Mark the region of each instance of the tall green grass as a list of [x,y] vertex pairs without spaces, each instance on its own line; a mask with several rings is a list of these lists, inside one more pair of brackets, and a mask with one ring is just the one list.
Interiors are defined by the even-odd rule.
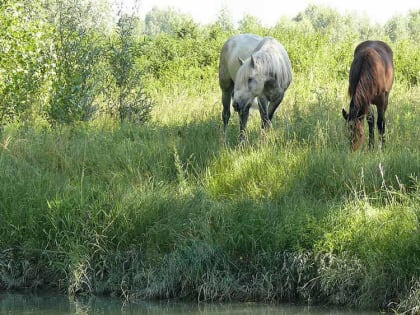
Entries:
[[[349,152],[344,128],[334,98],[316,94],[304,105],[289,98],[280,110],[271,131],[264,135],[260,135],[258,114],[250,118],[250,143],[244,147],[237,145],[238,123],[234,115],[229,126],[229,146],[223,147],[220,141],[220,109],[216,93],[207,96],[210,104],[203,112],[201,99],[181,96],[179,103],[164,98],[153,123],[145,127],[130,125],[116,126],[107,121],[58,130],[9,129],[2,135],[1,164],[1,284],[9,288],[53,286],[72,293],[104,293],[123,294],[127,297],[169,298],[180,297],[207,300],[233,299],[275,301],[295,300],[375,307],[402,305],[407,309],[415,307],[419,276],[419,147],[417,139],[418,104],[410,96],[395,95],[400,104],[391,104],[389,112],[388,143],[386,150]],[[336,114],[324,112],[328,108],[334,108]]]

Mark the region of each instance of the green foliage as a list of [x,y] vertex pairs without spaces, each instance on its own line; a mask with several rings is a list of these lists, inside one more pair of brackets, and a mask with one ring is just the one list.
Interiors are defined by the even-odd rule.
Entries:
[[99,34],[95,32],[93,16],[91,15],[89,3],[83,1],[75,0],[73,1],[58,1],[56,10],[55,31],[54,46],[55,44],[55,67],[56,77],[52,85],[52,89],[49,112],[49,119],[54,123],[69,123],[88,120],[93,115],[95,97],[98,92],[100,82],[95,74],[99,57],[102,52],[100,45]]
[[417,50],[417,45],[413,41],[407,40],[399,41],[394,44],[394,56],[396,71],[396,79],[405,83],[409,85],[418,85],[420,78],[420,57],[416,50]]
[[229,33],[233,31],[234,29],[231,13],[227,7],[222,7],[218,14],[217,20],[215,24],[224,32],[228,32]]
[[299,22],[304,19],[308,19],[311,23],[315,31],[316,30],[325,30],[333,26],[337,25],[340,19],[340,15],[337,11],[331,8],[327,7],[313,5],[309,5],[304,11],[303,13],[296,15],[298,16],[294,19]]
[[148,38],[140,45],[140,65],[144,68],[147,75],[153,82],[153,88],[168,88],[184,83],[189,85],[194,84],[198,92],[208,90],[208,84],[214,84],[214,79],[215,71],[218,66],[218,56],[220,52],[220,48],[225,38],[220,36],[218,32],[214,31],[209,34],[203,32],[196,36],[183,36],[182,38],[166,34],[162,34],[152,39]]
[[408,16],[395,16],[388,21],[385,25],[385,32],[394,43],[399,40],[403,40],[410,39],[414,41],[414,42],[418,42],[420,34],[419,35],[420,17],[420,10],[414,10],[409,12]]
[[385,24],[385,30],[390,40],[394,42],[398,40],[407,39],[408,37],[407,20],[402,17],[397,16],[392,18]]
[[152,37],[163,33],[168,34],[174,35],[178,34],[181,37],[186,34],[183,33],[194,32],[194,30],[197,26],[191,17],[187,15],[182,14],[173,9],[162,10],[155,7],[145,15],[145,34]]
[[260,34],[264,33],[264,31],[260,20],[254,16],[250,15],[245,15],[239,22],[238,29],[240,33],[251,33]]
[[0,70],[0,124],[3,125],[18,120],[24,121],[32,119],[37,114],[41,115],[45,110],[45,103],[48,96],[49,79],[52,73],[50,42],[51,29],[40,9],[39,1],[8,1],[0,6],[0,18],[2,25],[0,32],[1,49]]
[[136,67],[135,60],[136,55],[135,48],[135,30],[137,29],[138,19],[126,15],[120,17],[118,22],[115,36],[111,42],[108,54],[108,61],[110,68],[111,76],[108,88],[103,92],[106,96],[108,110],[113,117],[118,117],[121,122],[127,120],[141,123],[149,120],[152,103],[149,97],[144,91],[141,81],[141,71]]
[[420,10],[415,11],[416,10],[410,11],[408,17],[408,27],[410,35],[410,39],[411,39],[415,42],[419,42],[420,40]]

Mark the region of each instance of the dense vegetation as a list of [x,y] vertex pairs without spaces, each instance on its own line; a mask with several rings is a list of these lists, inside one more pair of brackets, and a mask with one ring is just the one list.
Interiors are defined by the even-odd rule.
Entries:
[[[151,10],[143,20],[122,12],[114,18],[105,2],[74,0],[41,1],[0,1],[0,52],[0,289],[53,288],[73,294],[113,294],[128,298],[181,298],[208,301],[230,300],[280,302],[290,301],[391,309],[413,313],[420,312],[420,141],[420,10],[393,18],[384,25],[374,25],[364,17],[340,15],[330,8],[311,6],[292,19],[280,17],[277,25],[268,28],[253,16],[246,16],[235,26],[224,9],[215,24],[200,26],[190,17],[173,10]],[[221,104],[217,78],[218,56],[222,43],[234,33],[249,32],[274,36],[282,42],[290,54],[295,78],[274,120],[272,131],[262,137],[258,114],[250,118],[248,146],[238,146],[238,117],[231,117],[227,147],[221,145]],[[387,40],[395,52],[396,80],[387,113],[387,148],[350,153],[340,108],[348,106],[347,89],[348,72],[355,46],[363,39]]]

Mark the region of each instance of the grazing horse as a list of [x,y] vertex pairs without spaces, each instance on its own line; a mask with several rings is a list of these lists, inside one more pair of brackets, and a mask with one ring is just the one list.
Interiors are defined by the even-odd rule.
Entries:
[[239,114],[240,120],[240,139],[242,143],[246,137],[246,127],[251,105],[257,103],[261,117],[263,129],[270,127],[273,116],[292,80],[292,67],[287,53],[283,46],[278,41],[271,37],[262,37],[250,34],[242,34],[234,36],[227,40],[222,49],[220,57],[219,70],[219,84],[222,91],[222,96],[223,110],[222,117],[224,125],[224,140],[226,143],[226,133],[228,122],[230,118],[230,106],[233,98],[233,108]]
[[349,79],[349,87],[348,92],[351,99],[349,113],[342,109],[342,114],[346,121],[350,134],[352,150],[356,150],[362,145],[365,140],[364,129],[364,118],[367,117],[369,129],[369,148],[374,148],[374,114],[370,104],[375,104],[377,108],[377,125],[380,135],[382,148],[384,148],[385,141],[384,137],[385,129],[385,113],[388,103],[388,97],[393,84],[394,78],[393,50],[387,44],[381,41],[366,41],[359,44],[356,48],[354,54],[354,59],[351,65]]

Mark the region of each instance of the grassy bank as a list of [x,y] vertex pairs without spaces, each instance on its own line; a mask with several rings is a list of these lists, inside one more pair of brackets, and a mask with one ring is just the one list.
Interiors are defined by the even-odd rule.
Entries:
[[250,119],[250,144],[244,147],[238,146],[238,119],[234,115],[229,126],[228,147],[222,147],[219,92],[215,86],[207,95],[195,96],[181,92],[171,95],[155,96],[158,104],[154,110],[152,122],[146,126],[120,125],[104,120],[51,130],[43,127],[8,128],[1,134],[0,161],[0,287],[5,288],[55,288],[74,294],[113,294],[131,298],[183,298],[207,301],[231,300],[280,302],[295,301],[418,311],[420,291],[420,241],[419,224],[420,194],[419,89],[396,86],[389,106],[386,150],[349,152],[340,109],[347,105],[344,96],[345,83],[336,85],[344,90],[338,92],[334,87],[317,90],[308,89],[307,82],[297,77],[274,122],[272,131],[262,137],[259,130],[260,121],[257,112]]

